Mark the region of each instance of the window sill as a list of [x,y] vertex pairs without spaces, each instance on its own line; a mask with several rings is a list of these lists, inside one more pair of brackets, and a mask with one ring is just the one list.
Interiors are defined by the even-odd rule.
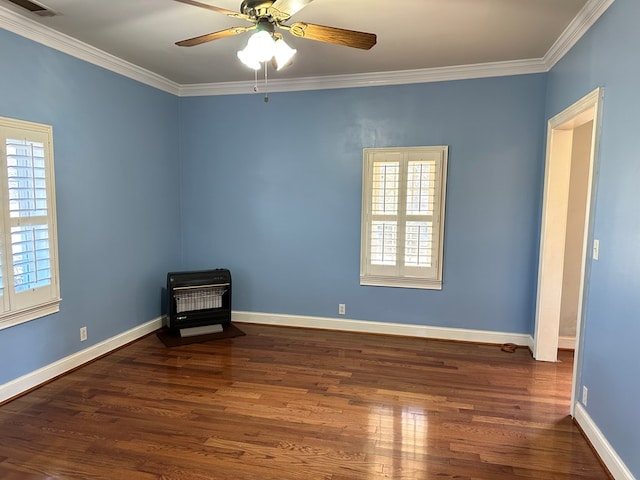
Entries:
[[0,318],[0,330],[7,328],[33,320],[55,313],[59,312],[59,306],[62,299],[58,298],[43,304],[26,309],[13,312],[5,312]]
[[420,289],[437,290],[442,290],[442,281],[440,280],[415,278],[416,277],[399,277],[377,276],[369,276],[360,276],[360,286],[378,286],[404,288]]

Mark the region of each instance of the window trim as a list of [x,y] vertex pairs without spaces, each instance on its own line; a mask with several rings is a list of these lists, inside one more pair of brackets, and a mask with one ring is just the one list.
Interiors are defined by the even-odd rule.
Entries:
[[[444,246],[445,201],[446,193],[448,154],[448,146],[405,147],[381,148],[363,148],[361,235],[360,286],[379,286],[437,290],[442,290]],[[373,165],[376,157],[385,156],[401,157],[401,162],[408,164],[410,157],[421,153],[431,156],[436,155],[439,166],[436,173],[439,186],[438,207],[434,213],[437,223],[435,230],[438,236],[438,243],[436,247],[436,253],[433,257],[436,262],[435,274],[430,277],[411,275],[411,271],[415,272],[415,267],[395,267],[396,273],[392,275],[379,274],[380,268],[370,264],[370,227],[373,216],[372,211]],[[399,204],[406,203],[406,186],[407,178],[405,174],[401,179]],[[397,216],[399,225],[409,220],[402,207],[398,212]],[[399,234],[399,238],[403,238],[404,234]],[[406,172],[406,167],[399,170]],[[405,273],[400,272],[401,268]]]
[[[0,168],[7,169],[6,138],[13,137],[14,132],[18,131],[25,139],[34,140],[39,137],[38,142],[41,138],[45,147],[45,159],[47,198],[47,213],[46,218],[49,235],[49,257],[51,273],[51,283],[48,287],[50,292],[41,299],[25,305],[19,300],[21,293],[10,293],[11,284],[5,284],[5,295],[18,298],[17,303],[22,303],[21,308],[11,304],[6,311],[0,311],[0,330],[43,317],[58,312],[61,300],[60,295],[58,252],[58,245],[54,161],[53,136],[53,127],[48,125],[8,118],[0,116]],[[7,180],[7,173],[3,170],[0,174],[2,181],[0,188],[0,201],[2,229],[0,233],[0,247],[6,264],[1,268],[11,268],[12,262],[6,259],[11,251],[10,242],[6,243],[9,237],[6,229],[10,228],[8,191]],[[4,278],[5,283],[13,276],[9,275]]]

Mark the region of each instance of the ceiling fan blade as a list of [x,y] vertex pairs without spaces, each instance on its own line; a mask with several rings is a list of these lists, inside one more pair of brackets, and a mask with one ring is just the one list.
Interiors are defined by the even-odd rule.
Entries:
[[246,20],[251,21],[250,17],[242,13],[207,4],[193,0],[174,0],[182,3],[198,7],[214,11],[228,16],[233,18],[237,18]]
[[269,8],[269,13],[275,18],[279,21],[285,21],[306,6],[314,0],[276,0]]
[[248,31],[256,29],[256,25],[246,27],[233,27],[220,31],[203,35],[188,39],[182,41],[176,42],[176,45],[186,47],[194,46],[213,41],[222,38],[224,38],[244,33]]
[[295,36],[319,41],[334,44],[367,50],[372,48],[376,43],[378,37],[374,34],[319,25],[300,22],[296,22],[288,27],[291,34]]

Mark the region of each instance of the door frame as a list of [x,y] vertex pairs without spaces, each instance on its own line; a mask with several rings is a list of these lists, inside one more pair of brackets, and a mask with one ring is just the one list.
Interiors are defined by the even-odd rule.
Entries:
[[577,395],[578,373],[583,339],[585,306],[586,300],[585,291],[588,280],[591,255],[592,251],[589,247],[592,239],[592,233],[595,195],[594,183],[601,127],[601,115],[604,90],[600,86],[578,101],[549,120],[547,127],[547,136],[543,201],[540,240],[540,246],[533,355],[536,360],[556,362],[559,338],[560,305],[564,262],[564,247],[567,219],[567,209],[571,163],[567,151],[571,150],[571,143],[574,129],[592,120],[593,124],[590,155],[583,242],[583,252],[580,278],[572,390],[571,415]]

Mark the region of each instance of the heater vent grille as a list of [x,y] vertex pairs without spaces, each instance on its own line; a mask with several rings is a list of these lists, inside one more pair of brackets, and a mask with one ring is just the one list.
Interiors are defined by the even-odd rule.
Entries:
[[29,0],[8,0],[8,1],[33,13],[43,17],[50,16],[55,16],[56,14],[55,12],[37,3],[33,2]]

